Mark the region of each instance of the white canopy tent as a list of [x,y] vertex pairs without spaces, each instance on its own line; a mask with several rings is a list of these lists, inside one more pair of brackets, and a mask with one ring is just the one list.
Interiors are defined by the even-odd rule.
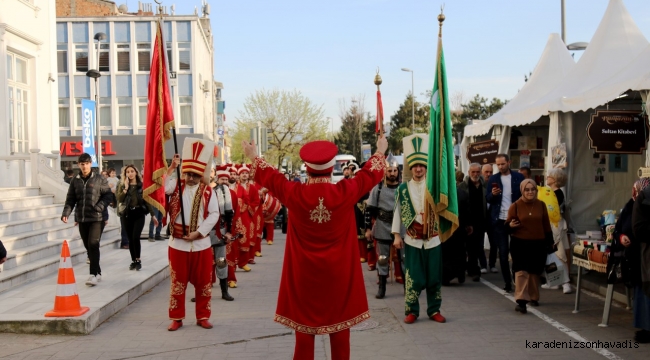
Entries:
[[[556,49],[557,59],[545,59],[545,55],[553,49],[554,35],[550,37],[545,50],[530,80],[511,102],[491,118],[479,124],[467,126],[462,144],[465,152],[471,136],[487,134],[492,126],[502,126],[500,142],[507,149],[511,127],[531,124],[548,115],[549,119],[548,149],[559,143],[566,143],[569,160],[567,194],[568,201],[575,200],[572,208],[578,232],[595,226],[593,209],[618,209],[629,195],[629,189],[635,177],[635,169],[644,164],[650,165],[650,151],[645,152],[648,160],[631,154],[627,173],[608,173],[606,189],[601,185],[594,185],[591,170],[593,153],[584,132],[590,116],[584,112],[609,103],[612,109],[617,106],[613,101],[628,90],[639,91],[649,111],[648,100],[650,90],[650,45],[636,25],[621,0],[610,0],[608,8],[584,54],[576,64],[565,60],[568,53],[563,43],[558,44],[562,49]],[[538,74],[555,77],[556,83],[531,81]],[[549,167],[550,155],[546,163]]]
[[[552,33],[549,37],[541,56],[530,78],[519,92],[498,112],[486,120],[465,127],[464,138],[461,144],[461,153],[465,155],[469,141],[468,137],[487,134],[494,125],[508,125],[513,114],[518,114],[524,111],[540,97],[554,89],[575,66],[575,62],[557,33]],[[507,128],[501,132],[499,141],[501,153],[506,152],[508,148],[510,133]],[[462,172],[467,172],[468,166],[467,159],[463,156]],[[530,122],[538,120],[538,116]]]

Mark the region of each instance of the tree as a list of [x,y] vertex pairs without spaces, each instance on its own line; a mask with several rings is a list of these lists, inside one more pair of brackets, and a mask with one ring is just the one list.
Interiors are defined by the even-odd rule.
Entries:
[[256,91],[245,99],[243,110],[239,112],[238,118],[235,122],[236,128],[233,138],[233,149],[231,158],[235,161],[243,158],[239,144],[243,140],[248,138],[251,129],[260,127],[268,129],[270,150],[264,152],[265,158],[271,163],[277,164],[279,169],[284,158],[288,158],[293,162],[299,158],[299,149],[307,142],[320,139],[325,139],[327,135],[328,123],[323,117],[323,108],[312,103],[310,99],[302,95],[300,91],[263,90]]
[[363,140],[363,123],[369,120],[365,116],[365,95],[360,95],[357,97],[352,96],[351,101],[352,105],[348,106],[345,99],[339,99],[339,116],[343,122],[340,131],[334,137],[334,143],[339,147],[339,153],[354,155],[358,160],[362,159],[361,148],[361,143]]
[[494,97],[488,105],[488,99],[477,94],[468,102],[461,105],[462,109],[462,113],[460,114],[460,118],[462,125],[466,125],[469,120],[482,120],[487,119],[500,110],[507,102]]
[[391,116],[391,129],[407,128],[411,129],[414,121],[416,132],[426,132],[429,126],[429,103],[420,103],[415,100],[414,117],[412,116],[413,110],[412,106],[413,102],[413,95],[409,92],[406,97],[405,101],[400,106],[396,113]]
[[389,144],[389,151],[396,155],[399,155],[403,153],[403,141],[402,143],[403,138],[412,134],[411,129],[406,127],[403,127],[398,129],[392,129],[390,135],[387,140]]

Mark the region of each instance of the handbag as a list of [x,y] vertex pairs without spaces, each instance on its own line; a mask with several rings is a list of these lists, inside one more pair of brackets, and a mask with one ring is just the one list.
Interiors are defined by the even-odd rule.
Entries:
[[560,261],[555,253],[547,254],[547,258],[545,268],[547,284],[550,286],[557,286],[561,285],[564,281],[565,274],[564,273],[565,270]]
[[130,204],[130,194],[127,193],[127,194],[123,202],[118,203],[117,209],[117,213],[118,217],[124,217],[128,214],[129,208],[128,204]]

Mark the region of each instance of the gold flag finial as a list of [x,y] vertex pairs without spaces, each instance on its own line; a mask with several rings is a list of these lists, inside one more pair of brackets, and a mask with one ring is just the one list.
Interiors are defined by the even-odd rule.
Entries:
[[442,26],[445,19],[445,16],[443,12],[444,10],[444,5],[442,5],[441,8],[441,12],[438,16],[439,26],[439,37],[442,37]]
[[382,79],[380,75],[379,74],[379,67],[377,67],[376,75],[374,79],[374,84],[378,86],[379,87],[382,83]]

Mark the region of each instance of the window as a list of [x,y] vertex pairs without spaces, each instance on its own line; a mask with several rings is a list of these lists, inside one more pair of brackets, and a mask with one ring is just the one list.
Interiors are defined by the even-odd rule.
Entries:
[[180,125],[182,126],[193,127],[192,114],[192,96],[185,96],[183,97],[179,97],[180,107]]
[[172,71],[176,68],[172,66],[174,65],[173,64],[172,49],[172,45],[171,43],[167,43],[166,45],[167,53],[167,63],[168,71]]
[[151,43],[143,43],[137,44],[138,64],[138,71],[145,71],[149,72],[150,70],[151,58],[150,60],[151,54],[150,56],[151,50]]
[[130,71],[130,53],[128,44],[117,44],[117,63],[118,71]]
[[187,126],[191,127],[192,125],[192,105],[190,104],[181,104],[180,107],[181,122],[180,123],[181,126]]
[[70,114],[69,99],[59,99],[59,127],[62,128],[69,128],[70,126]]
[[57,73],[68,73],[68,56],[67,51],[68,47],[67,30],[67,23],[56,23],[57,41]]
[[190,59],[191,61],[190,50],[191,44],[189,43],[178,43],[179,53],[179,65],[178,70],[191,70],[190,67]]
[[100,126],[103,128],[110,128],[111,126],[111,111],[110,98],[101,98],[100,103],[99,111],[100,119]]
[[130,106],[120,106],[119,109],[119,119],[118,123],[120,127],[132,127],[133,125],[132,114],[132,107]]
[[[108,44],[101,43],[100,45],[99,62],[99,71],[102,72],[108,72],[110,71],[110,67],[109,54],[110,45]],[[95,44],[95,49],[97,49],[97,44]]]
[[86,45],[89,41],[88,23],[82,22],[73,22],[72,25],[72,30],[73,42],[76,43],[86,43]]
[[29,113],[28,109],[30,89],[27,83],[28,75],[27,70],[28,60],[16,54],[8,52],[7,56],[8,70],[8,102],[10,151],[13,153],[28,153],[29,147],[29,128],[28,123],[29,117]]
[[60,73],[67,73],[68,71],[68,65],[67,60],[68,62],[67,51],[67,44],[58,44],[57,47],[57,72]]
[[151,43],[151,23],[149,22],[136,22],[135,25],[135,38],[136,42],[142,42]]
[[188,21],[178,21],[177,23],[176,21],[177,33],[177,41],[180,42],[190,42],[191,40],[191,23]]
[[86,45],[75,45],[75,67],[77,72],[81,72],[86,73],[89,69],[88,47],[87,43]]
[[147,109],[148,107],[146,98],[142,99],[139,99],[138,112],[139,110],[138,121],[138,125],[141,127],[145,127],[147,122]]

